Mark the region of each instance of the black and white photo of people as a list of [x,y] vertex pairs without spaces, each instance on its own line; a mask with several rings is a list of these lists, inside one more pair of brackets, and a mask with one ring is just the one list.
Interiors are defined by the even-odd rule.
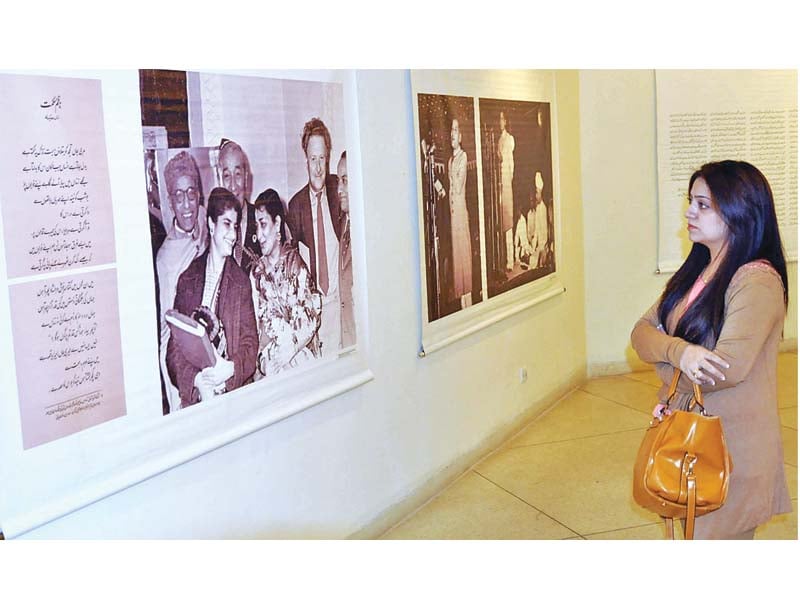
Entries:
[[470,307],[480,302],[482,297],[480,240],[479,229],[476,146],[474,131],[475,118],[472,98],[427,94],[417,94],[418,105],[422,190],[425,250],[425,264],[429,322]]
[[487,283],[489,298],[547,275],[555,271],[554,206],[549,103],[503,100],[479,98],[485,235],[486,239]]
[[288,371],[311,368],[353,347],[356,343],[346,145],[342,85],[335,83],[163,70],[143,70],[139,72],[144,148],[144,167],[151,236],[158,322],[155,330],[158,340],[163,414],[168,414],[261,380],[275,378]]

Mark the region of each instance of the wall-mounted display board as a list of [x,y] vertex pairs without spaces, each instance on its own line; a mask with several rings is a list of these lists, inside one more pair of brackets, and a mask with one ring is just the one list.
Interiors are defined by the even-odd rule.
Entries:
[[656,70],[658,174],[658,272],[672,273],[681,265],[691,246],[686,230],[684,217],[689,179],[692,173],[706,162],[729,159],[748,161],[764,173],[772,188],[781,235],[788,260],[797,260],[797,133],[797,70]]
[[9,141],[2,151],[0,186],[0,290],[0,349],[2,397],[0,413],[0,529],[9,539],[369,381],[363,206],[355,74],[351,71],[196,72],[144,70],[0,74],[0,130]]
[[420,355],[425,355],[484,327],[564,291],[557,274],[560,267],[560,222],[554,73],[547,71],[423,71],[411,72],[412,100],[416,140],[422,317]]

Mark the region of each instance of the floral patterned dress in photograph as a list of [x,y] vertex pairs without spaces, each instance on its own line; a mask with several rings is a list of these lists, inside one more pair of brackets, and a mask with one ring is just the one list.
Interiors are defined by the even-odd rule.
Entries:
[[254,295],[254,304],[259,335],[259,350],[255,380],[293,368],[319,356],[319,343],[318,332],[321,321],[321,296],[316,290],[307,268],[299,253],[288,242],[281,246],[279,259],[274,266],[269,264],[267,257],[261,257],[254,266],[251,273]]

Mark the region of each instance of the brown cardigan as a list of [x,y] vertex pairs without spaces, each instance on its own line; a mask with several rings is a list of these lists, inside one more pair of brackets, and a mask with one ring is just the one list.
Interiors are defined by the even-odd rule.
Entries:
[[[711,414],[720,416],[733,464],[728,497],[724,507],[696,519],[695,539],[726,539],[765,523],[774,515],[793,511],[784,473],[784,460],[777,403],[777,355],[785,316],[782,281],[775,270],[765,262],[757,261],[742,266],[735,274],[726,292],[724,323],[715,350],[731,367],[724,371],[727,380],[702,386],[706,409]],[[642,360],[654,364],[663,384],[657,396],[663,401],[675,367],[679,368],[680,357],[690,343],[659,330],[657,301],[635,325],[631,335],[632,345]],[[671,408],[685,409],[691,396],[692,384],[683,376]],[[668,317],[665,331],[674,332],[686,299],[678,303]]]

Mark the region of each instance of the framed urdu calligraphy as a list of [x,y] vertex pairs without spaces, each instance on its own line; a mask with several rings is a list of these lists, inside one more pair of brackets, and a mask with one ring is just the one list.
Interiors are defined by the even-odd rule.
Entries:
[[0,301],[0,359],[17,369],[3,369],[2,385],[8,393],[0,404],[0,473],[5,491],[0,497],[0,528],[9,539],[369,381],[361,171],[355,79],[353,71],[196,72],[144,70],[0,75],[0,131],[15,143],[4,146],[0,163],[0,215],[4,241],[0,250],[0,282],[8,291]]
[[437,350],[482,328],[565,291],[556,273],[560,265],[560,211],[558,199],[557,144],[553,73],[545,71],[508,72],[496,71],[424,71],[411,72],[413,113],[416,138],[421,289],[421,325],[420,356]]

